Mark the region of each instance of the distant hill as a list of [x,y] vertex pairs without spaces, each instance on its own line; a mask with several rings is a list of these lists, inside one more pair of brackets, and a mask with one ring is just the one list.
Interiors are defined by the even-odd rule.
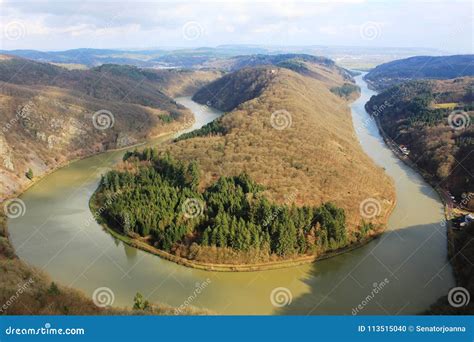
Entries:
[[[242,70],[238,77],[231,73],[213,82],[196,92],[192,99],[197,102],[204,103],[220,109],[224,111],[230,111],[236,107],[241,103],[259,96],[264,89],[268,86],[271,80],[277,73],[278,67],[288,69],[302,75],[321,80],[331,85],[336,88],[342,79],[347,85],[353,82],[352,77],[349,72],[344,69],[339,67],[331,60],[324,57],[320,57],[303,54],[283,54],[279,55],[260,55],[240,56],[228,59],[226,63],[225,69],[232,71]],[[260,69],[255,67],[261,67],[264,66],[274,66],[275,69],[267,68]],[[215,94],[210,97],[209,94]]]
[[[193,118],[189,110],[176,103],[172,97],[179,95],[191,95],[200,87],[221,75],[217,72],[207,71],[155,70],[140,69],[136,67],[115,65],[104,65],[88,70],[69,70],[49,64],[0,54],[0,198],[17,190],[19,186],[29,182],[25,174],[31,168],[34,175],[38,176],[61,165],[69,160],[112,148],[123,147],[166,132],[172,132],[191,124]],[[103,118],[111,126],[104,129],[96,128],[102,123],[96,118]]]
[[125,50],[103,49],[93,49],[85,48],[60,51],[15,50],[0,50],[0,54],[6,54],[29,59],[41,62],[47,62],[59,64],[81,65],[90,68],[104,64],[110,64],[131,65],[141,67],[165,67],[188,68],[199,67],[207,62],[211,62],[217,59],[223,59],[245,53],[263,53],[267,50],[259,48],[230,48],[202,48],[190,49],[168,50],[153,49],[145,50]]
[[7,54],[39,61],[63,65],[74,68],[89,68],[108,63],[153,68],[214,68],[220,65],[226,67],[232,64],[228,60],[233,57],[256,56],[267,59],[263,56],[274,56],[288,54],[303,54],[315,56],[325,56],[335,61],[339,65],[349,69],[368,70],[379,64],[398,59],[419,55],[441,55],[442,51],[431,49],[384,47],[383,49],[372,47],[342,46],[281,46],[247,45],[238,44],[236,45],[222,45],[215,47],[205,47],[167,50],[163,49],[128,50],[124,49],[96,49],[84,48],[61,51],[13,50],[0,50],[0,54]]
[[[107,63],[126,64],[144,67],[149,66],[145,59],[151,58],[147,56],[145,51],[141,54],[137,56],[129,55],[127,52],[119,50],[99,49],[72,49],[74,50],[58,51],[50,51],[46,52],[34,50],[14,50],[8,51],[4,50],[0,50],[0,53],[29,59],[41,62],[46,62],[66,64],[77,64],[92,67]],[[155,51],[152,56],[160,54],[160,51]]]
[[116,64],[143,67],[150,67],[205,68],[221,68],[231,72],[244,67],[249,67],[261,65],[276,65],[289,59],[298,59],[310,62],[335,64],[328,58],[312,56],[307,54],[265,54],[266,49],[256,48],[239,49],[229,47],[209,48],[183,49],[171,51],[159,50],[144,50],[136,51],[101,49],[78,49],[62,51],[53,51],[47,52],[32,50],[24,50],[0,51],[1,53],[34,60],[36,61],[60,64],[82,65],[90,68],[104,64]]
[[372,86],[378,90],[385,89],[392,85],[398,84],[405,81],[416,79],[448,79],[465,76],[474,76],[474,55],[454,55],[452,56],[420,56],[397,60],[379,65],[368,73],[365,78]]
[[258,55],[238,56],[231,59],[235,62],[232,66],[232,70],[237,70],[246,67],[251,67],[263,65],[272,65],[279,66],[286,63],[293,61],[316,63],[321,64],[327,66],[333,66],[336,64],[331,59],[324,57],[315,56],[304,54],[288,54],[268,55],[256,54]]
[[289,53],[285,54],[268,55],[260,54],[231,57],[226,59],[219,59],[204,64],[205,67],[220,68],[229,71],[234,71],[245,68],[260,66],[268,66],[270,65],[289,69],[302,74],[308,74],[309,76],[318,77],[319,73],[315,72],[311,73],[311,68],[318,66],[318,68],[325,67],[331,69],[337,69],[339,74],[343,75],[346,80],[352,80],[350,72],[337,66],[334,61],[328,58],[319,56],[315,56],[307,54],[302,54]]

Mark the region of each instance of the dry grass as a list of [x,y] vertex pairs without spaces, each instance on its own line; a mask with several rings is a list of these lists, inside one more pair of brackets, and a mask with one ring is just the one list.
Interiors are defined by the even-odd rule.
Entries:
[[69,63],[50,63],[57,66],[62,67],[68,70],[87,70],[88,68],[87,66],[83,64]]
[[437,103],[432,105],[433,108],[444,109],[454,109],[457,105],[458,104],[454,102],[452,103]]

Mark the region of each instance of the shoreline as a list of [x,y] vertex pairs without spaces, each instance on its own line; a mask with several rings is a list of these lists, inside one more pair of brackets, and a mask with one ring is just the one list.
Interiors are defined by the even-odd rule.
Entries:
[[[344,247],[323,254],[318,256],[314,255],[306,255],[287,260],[265,262],[250,264],[219,264],[199,262],[177,256],[158,249],[148,244],[138,240],[130,238],[119,233],[104,223],[96,222],[104,228],[109,234],[130,246],[186,267],[208,271],[217,272],[252,272],[286,268],[299,266],[335,257],[362,247],[381,236],[386,230],[387,222],[395,207],[397,202],[396,197],[383,217],[383,228],[378,230],[377,232],[361,241],[353,243]],[[139,143],[123,147],[105,150],[70,160],[51,170],[37,177],[27,185],[5,199],[18,197],[30,188],[39,183],[42,179],[56,171],[75,162],[106,153],[118,151],[124,151],[131,148],[144,145],[155,139],[169,135],[170,136],[191,127],[195,121],[195,117],[193,112],[193,120],[186,122],[179,128],[166,132],[158,134],[146,140]],[[95,192],[89,200],[89,208],[92,212],[92,202]],[[355,99],[346,100],[348,104],[354,101]],[[359,91],[357,98],[361,97]]]
[[[293,259],[246,264],[223,264],[200,262],[177,256],[159,249],[147,243],[122,234],[118,232],[107,224],[102,217],[100,223],[95,214],[98,207],[100,208],[95,201],[95,196],[98,189],[96,189],[89,200],[89,208],[95,219],[95,222],[115,238],[132,247],[185,267],[213,272],[247,272],[266,271],[294,267],[316,262],[338,256],[362,247],[380,237],[386,231],[386,223],[384,228],[373,234],[358,242],[352,243],[336,250],[330,251],[318,256],[314,255],[304,255]],[[386,214],[387,219],[391,214],[396,205],[396,199]]]
[[[454,258],[459,252],[456,248],[455,240],[459,232],[454,229],[451,221],[455,207],[445,190],[440,187],[434,180],[432,176],[426,171],[417,166],[409,157],[402,154],[397,145],[385,132],[378,117],[369,114],[371,118],[373,118],[377,126],[377,128],[386,146],[394,153],[397,158],[421,176],[423,180],[435,190],[443,206],[444,222],[441,223],[446,227],[447,255],[447,262],[451,265],[453,277],[455,282],[455,286],[460,286],[460,275],[456,272],[456,268],[454,262]],[[438,303],[441,298],[446,298],[446,295],[444,295],[435,302],[431,304],[429,310]],[[369,80],[364,80],[367,82],[369,89],[376,90]],[[461,210],[473,213],[472,211],[461,209]]]
[[408,157],[403,156],[398,149],[398,147],[395,143],[385,132],[382,127],[380,123],[379,118],[372,116],[376,124],[380,134],[383,139],[385,144],[397,157],[397,158],[408,166],[421,176],[423,180],[431,186],[436,192],[443,206],[444,210],[444,218],[447,223],[451,218],[452,213],[452,209],[444,191],[433,180],[431,175],[430,175],[424,170],[420,168]]
[[[160,133],[152,137],[148,140],[135,144],[123,147],[101,151],[69,160],[46,172],[39,176],[34,177],[30,182],[21,187],[16,191],[5,197],[0,203],[3,207],[4,203],[10,199],[20,198],[25,192],[40,182],[49,175],[57,171],[70,165],[75,162],[110,152],[122,151],[135,147],[144,145],[155,139],[175,134],[192,126],[195,121],[194,114],[193,116],[193,120],[187,121],[179,128],[168,132]],[[8,223],[9,217],[2,211],[0,214],[5,217],[5,225],[3,229],[6,238],[13,251],[14,257],[24,262],[24,261],[17,256],[15,249],[10,239]],[[32,266],[25,262],[30,268]]]
[[29,189],[37,184],[46,177],[51,174],[63,168],[67,167],[73,163],[107,153],[122,151],[141,146],[145,145],[157,139],[170,135],[176,134],[191,127],[195,123],[195,118],[191,121],[185,122],[181,127],[168,132],[160,133],[151,137],[150,138],[138,143],[118,148],[108,149],[101,151],[96,152],[68,160],[58,164],[58,166],[51,169],[38,176],[34,176],[32,180],[9,195],[5,195],[5,197],[0,203],[1,204],[10,199],[18,198],[25,192]]
[[[355,242],[336,250],[330,251],[318,256],[314,255],[305,255],[291,259],[248,264],[223,264],[200,262],[177,256],[159,249],[145,242],[124,235],[110,227],[103,219],[99,221],[95,214],[95,210],[98,206],[94,201],[96,193],[98,189],[96,189],[89,200],[89,208],[98,224],[115,238],[128,245],[182,266],[206,271],[217,272],[251,272],[272,270],[299,266],[335,257],[362,247],[381,236],[386,231],[388,220],[396,206],[397,202],[396,196],[391,202],[391,205],[382,218],[383,223],[383,227],[372,235],[367,237],[361,241]],[[350,104],[361,96],[360,87],[357,93],[357,97],[345,100],[347,104]],[[352,121],[352,115],[350,107],[348,106],[351,119]]]
[[446,226],[447,250],[447,258],[449,263],[453,269],[453,275],[457,286],[459,283],[459,275],[456,273],[454,265],[452,261],[454,257],[458,252],[455,248],[454,239],[458,233],[453,227],[450,221],[453,217],[453,209],[450,202],[442,188],[441,188],[435,183],[430,175],[425,171],[421,169],[408,157],[403,156],[398,149],[398,147],[385,132],[381,126],[379,119],[377,117],[373,117],[375,121],[380,134],[382,137],[386,145],[397,157],[400,160],[419,174],[422,178],[425,181],[435,190],[443,206],[444,218],[444,225]]
[[[451,218],[453,208],[451,208],[452,204],[448,197],[446,195],[445,191],[434,181],[432,176],[426,171],[417,166],[409,157],[402,154],[399,150],[398,146],[386,133],[383,128],[378,117],[370,115],[366,110],[367,114],[374,120],[377,126],[379,132],[385,144],[397,157],[400,160],[412,169],[422,177],[424,181],[428,183],[436,192],[442,203],[444,208],[445,219],[447,223]],[[375,86],[371,81],[364,78],[363,80],[367,83],[369,89],[374,91],[378,94],[380,93]],[[364,103],[364,110],[366,105],[368,103]]]

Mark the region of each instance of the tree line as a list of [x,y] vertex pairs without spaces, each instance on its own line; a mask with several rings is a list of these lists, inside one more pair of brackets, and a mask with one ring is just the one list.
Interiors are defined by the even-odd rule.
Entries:
[[[160,154],[154,149],[148,148],[142,151],[127,152],[124,156],[124,162],[130,166],[126,171],[113,170],[102,176],[96,196],[97,203],[102,203],[112,195],[115,200],[100,213],[109,225],[125,234],[134,233],[151,238],[156,247],[169,252],[178,244],[187,244],[196,243],[202,246],[228,247],[242,252],[256,249],[280,256],[320,252],[345,246],[349,241],[346,226],[346,217],[343,209],[331,203],[325,203],[318,207],[281,205],[272,203],[262,195],[263,187],[255,182],[245,173],[234,176],[220,178],[214,183],[200,192],[200,170],[195,162],[188,163],[176,160],[168,154]],[[187,206],[190,198],[196,207],[189,214]]]

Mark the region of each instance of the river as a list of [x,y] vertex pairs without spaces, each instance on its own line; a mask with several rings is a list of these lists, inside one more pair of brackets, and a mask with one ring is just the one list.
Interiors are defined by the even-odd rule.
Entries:
[[[354,308],[361,304],[358,314],[416,314],[426,309],[439,297],[447,293],[454,284],[452,270],[447,258],[446,229],[443,224],[443,207],[435,191],[415,172],[395,157],[385,145],[374,123],[364,109],[364,105],[373,93],[359,75],[356,80],[362,91],[361,97],[351,105],[354,126],[359,140],[365,152],[395,180],[398,203],[389,220],[387,232],[362,248],[330,259],[298,267],[270,271],[235,273],[222,273],[202,271],[184,267],[130,247],[115,239],[101,228],[94,220],[88,206],[88,200],[96,188],[101,174],[119,161],[125,151],[108,152],[72,163],[47,176],[24,193],[21,198],[26,205],[25,216],[9,220],[8,225],[12,243],[19,257],[28,263],[44,270],[55,281],[81,290],[89,296],[99,287],[109,287],[114,293],[114,306],[131,306],[136,291],[142,293],[148,300],[178,306],[185,303],[209,309],[220,314],[353,314]],[[188,98],[178,98],[178,102],[191,109],[196,115],[196,128],[218,117],[219,112],[193,102]],[[280,307],[280,302],[271,300],[272,291],[281,292],[285,306]],[[154,140],[148,145],[160,145],[166,138]],[[199,285],[203,289],[197,294],[195,290]]]

